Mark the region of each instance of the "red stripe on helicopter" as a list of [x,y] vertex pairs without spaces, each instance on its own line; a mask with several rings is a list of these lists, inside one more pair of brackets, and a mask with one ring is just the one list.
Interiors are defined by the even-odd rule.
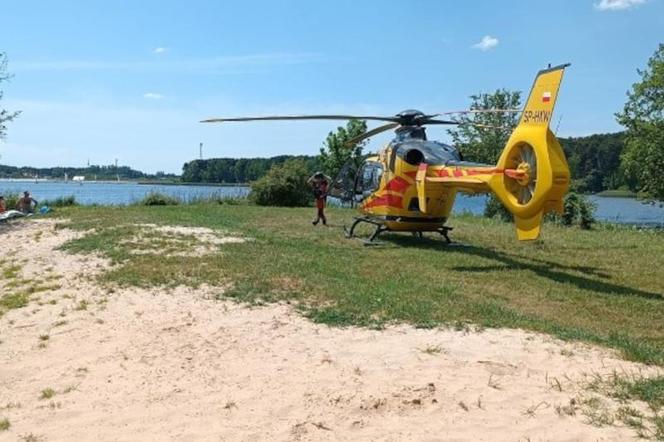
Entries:
[[[503,169],[495,167],[493,168],[480,168],[476,169],[462,168],[453,168],[434,169],[433,172],[439,177],[464,177],[464,170],[466,176],[482,175],[501,174],[505,173],[509,176],[522,175],[521,172],[514,169]],[[414,179],[417,172],[407,172],[404,174]]]
[[366,208],[382,206],[386,206],[398,208],[403,208],[403,200],[401,196],[387,195],[377,197],[366,203],[364,207]]
[[407,181],[400,177],[395,177],[395,178],[389,181],[386,186],[386,190],[391,191],[397,192],[401,193],[407,189],[410,185]]
[[486,169],[467,169],[467,175],[478,175],[495,174],[499,174],[504,172],[502,169],[498,168],[488,168]]
[[503,169],[497,168],[475,169],[456,168],[454,169],[444,169],[436,170],[435,173],[440,177],[464,177],[464,170],[466,176],[482,175],[495,174],[499,174],[503,173]]

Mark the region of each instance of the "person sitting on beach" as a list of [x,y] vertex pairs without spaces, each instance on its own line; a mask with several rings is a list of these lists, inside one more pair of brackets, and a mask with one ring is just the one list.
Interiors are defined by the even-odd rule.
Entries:
[[26,191],[23,193],[23,197],[18,200],[16,205],[16,209],[24,214],[33,213],[38,204],[38,203],[35,199],[31,197],[29,192]]
[[7,209],[6,208],[6,204],[4,196],[0,196],[0,214],[5,213]]
[[324,211],[326,204],[327,193],[328,191],[329,179],[322,172],[318,172],[308,179],[307,183],[312,186],[317,209],[317,215],[312,224],[317,225],[322,219],[323,225],[327,225],[327,220]]

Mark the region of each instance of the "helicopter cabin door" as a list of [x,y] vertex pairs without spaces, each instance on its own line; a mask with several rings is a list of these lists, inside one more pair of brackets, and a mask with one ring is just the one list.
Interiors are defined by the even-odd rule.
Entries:
[[366,161],[362,166],[357,174],[355,186],[355,201],[360,202],[369,196],[379,188],[381,179],[384,171],[381,163],[374,161]]

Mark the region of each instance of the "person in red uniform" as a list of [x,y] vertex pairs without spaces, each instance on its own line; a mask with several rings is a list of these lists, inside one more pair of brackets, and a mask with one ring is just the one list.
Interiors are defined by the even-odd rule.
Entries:
[[317,225],[322,220],[323,225],[327,225],[327,220],[324,211],[326,205],[326,201],[329,183],[329,179],[322,172],[318,172],[308,179],[308,184],[312,186],[316,203],[317,212],[317,216],[312,222],[313,225]]

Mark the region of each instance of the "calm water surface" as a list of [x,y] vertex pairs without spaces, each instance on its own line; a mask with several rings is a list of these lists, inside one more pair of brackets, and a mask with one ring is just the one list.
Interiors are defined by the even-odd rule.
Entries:
[[[82,184],[58,182],[10,181],[0,179],[0,193],[17,193],[28,189],[38,201],[73,195],[80,204],[122,205],[135,202],[152,192],[159,192],[187,200],[204,197],[216,196],[225,197],[246,197],[250,190],[246,187],[191,186],[175,185],[143,185],[132,183],[104,183],[86,182]],[[616,198],[589,196],[590,200],[597,205],[596,218],[603,221],[664,227],[664,207],[656,204],[645,204],[633,198]],[[460,195],[457,199],[454,209],[455,213],[469,212],[475,214],[482,214],[486,196],[469,197]]]
[[132,183],[87,182],[80,184],[70,182],[26,181],[14,181],[0,180],[0,193],[16,193],[28,190],[37,201],[50,200],[60,197],[73,195],[78,203],[86,205],[96,204],[105,205],[126,205],[140,200],[148,194],[154,192],[158,192],[180,198],[186,201],[197,198],[214,196],[231,197],[246,197],[250,190],[246,187],[195,186],[173,185],[147,185]]

